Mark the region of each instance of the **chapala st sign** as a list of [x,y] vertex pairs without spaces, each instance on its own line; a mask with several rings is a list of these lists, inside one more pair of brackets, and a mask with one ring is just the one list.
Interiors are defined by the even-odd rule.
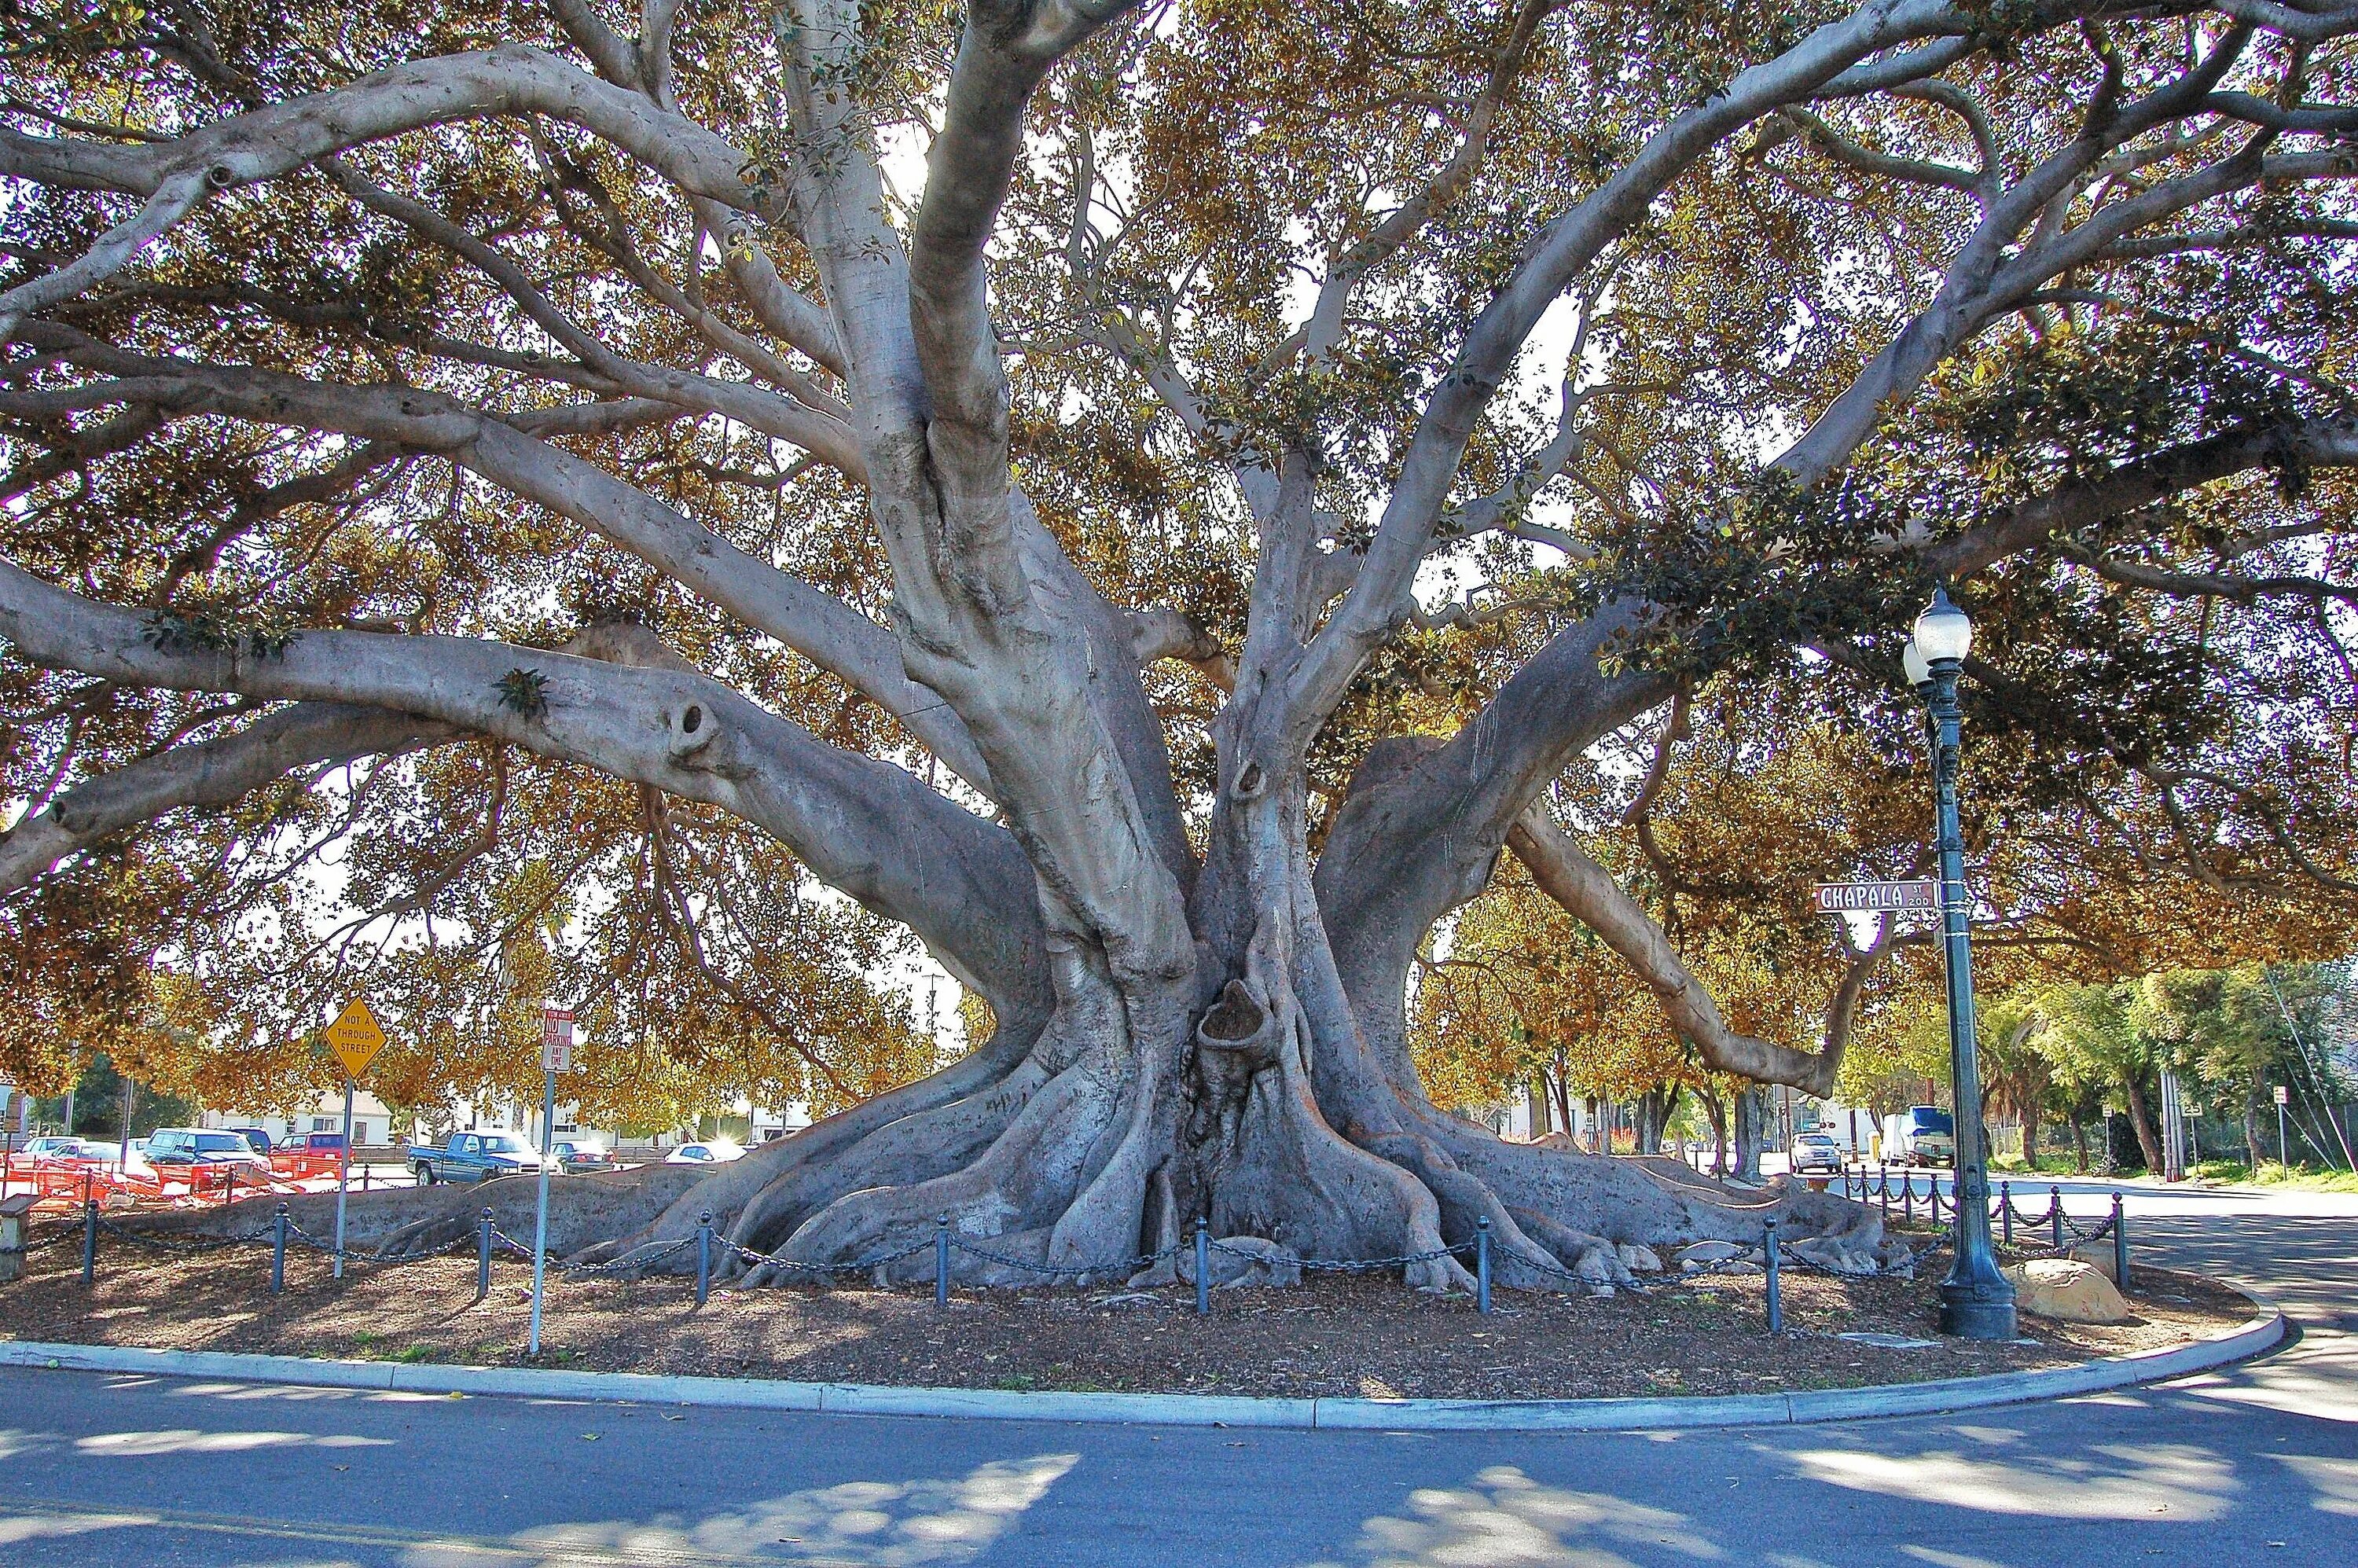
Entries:
[[1819,884],[1815,889],[1814,908],[1821,914],[1878,913],[1899,911],[1937,911],[1940,906],[1940,883],[1933,880]]

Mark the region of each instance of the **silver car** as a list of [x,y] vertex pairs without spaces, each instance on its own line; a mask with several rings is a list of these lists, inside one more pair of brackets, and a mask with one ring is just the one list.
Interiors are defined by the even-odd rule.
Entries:
[[1794,1138],[1789,1150],[1790,1170],[1796,1173],[1814,1171],[1838,1173],[1843,1168],[1842,1151],[1831,1136],[1821,1133],[1801,1133]]

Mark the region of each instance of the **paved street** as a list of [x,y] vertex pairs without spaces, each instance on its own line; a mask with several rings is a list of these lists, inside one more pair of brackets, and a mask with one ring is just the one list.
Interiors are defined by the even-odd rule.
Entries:
[[[26,1568],[131,1563],[471,1568],[474,1564],[1051,1564],[1401,1565],[1931,1565],[1937,1568],[2358,1563],[2358,1199],[2129,1188],[2138,1245],[2271,1290],[2298,1319],[2298,1339],[2259,1364],[2159,1389],[1969,1415],[1709,1433],[1559,1436],[1272,1433],[827,1417],[278,1389],[0,1369],[0,1560]],[[2103,1184],[2069,1184],[2071,1206],[2093,1217],[2109,1202]]]

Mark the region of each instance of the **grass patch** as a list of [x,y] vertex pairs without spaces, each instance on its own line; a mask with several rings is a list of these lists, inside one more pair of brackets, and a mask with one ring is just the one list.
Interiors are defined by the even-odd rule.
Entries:
[[2358,1174],[2340,1170],[2321,1170],[2304,1165],[2288,1166],[2272,1162],[2263,1162],[2255,1170],[2240,1162],[2205,1161],[2197,1164],[2193,1173],[2204,1180],[2242,1184],[2251,1184],[2291,1190],[2358,1195]]
[[2028,1173],[2076,1176],[2099,1173],[2092,1170],[2082,1168],[2074,1156],[2068,1152],[2061,1153],[2044,1152],[2035,1162],[2026,1162],[2021,1156],[2011,1154],[1993,1156],[1988,1162],[1991,1168],[2009,1174]]

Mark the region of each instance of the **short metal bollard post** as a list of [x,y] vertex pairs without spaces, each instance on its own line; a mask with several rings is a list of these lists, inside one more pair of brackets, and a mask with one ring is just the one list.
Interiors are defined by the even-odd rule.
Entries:
[[491,1270],[492,1241],[492,1209],[486,1206],[481,1211],[479,1222],[479,1256],[477,1301],[488,1299],[491,1287]]
[[86,1285],[93,1284],[97,1242],[98,1208],[95,1202],[86,1199],[84,1205],[84,1231],[82,1249],[81,1274],[82,1282]]
[[2112,1203],[2112,1222],[2115,1271],[2115,1286],[2125,1293],[2129,1286],[2129,1249],[2125,1230],[2124,1200],[2121,1194],[2115,1190]]
[[1477,1311],[1486,1314],[1491,1312],[1491,1226],[1488,1217],[1483,1217],[1477,1220],[1476,1261]]
[[950,1249],[949,1220],[947,1216],[937,1217],[936,1242],[936,1301],[937,1307],[946,1307],[949,1299]]
[[708,1210],[700,1212],[698,1239],[698,1270],[696,1293],[696,1304],[700,1308],[708,1302],[711,1269],[712,1214]]
[[1913,1225],[1913,1202],[1912,1170],[1903,1170],[1902,1193],[1902,1208],[1903,1223]]
[[2061,1199],[2060,1184],[2050,1186],[2050,1214],[2052,1246],[2058,1252],[2065,1248],[2065,1223]]
[[1209,1314],[1209,1266],[1208,1223],[1206,1217],[1200,1216],[1195,1225],[1195,1279],[1197,1313],[1199,1316]]
[[225,1211],[233,1206],[237,1167],[231,1165],[225,1168],[224,1192],[223,1206]]
[[1782,1327],[1779,1257],[1776,1220],[1770,1219],[1765,1222],[1765,1272],[1767,1312],[1768,1331],[1773,1335],[1780,1333]]
[[276,1206],[273,1222],[273,1252],[270,1293],[274,1295],[282,1294],[284,1289],[285,1263],[289,1225],[288,1206],[283,1202]]
[[2001,1181],[2000,1185],[1999,1213],[2003,1243],[2010,1247],[2013,1243],[2013,1229],[2014,1211],[2010,1195],[2010,1183]]
[[1887,1224],[1889,1216],[1888,1166],[1882,1164],[1878,1166],[1877,1196],[1881,1218]]

